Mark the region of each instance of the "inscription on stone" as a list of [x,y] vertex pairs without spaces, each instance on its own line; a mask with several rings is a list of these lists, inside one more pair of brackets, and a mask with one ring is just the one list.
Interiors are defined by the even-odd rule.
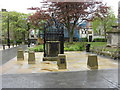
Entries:
[[61,58],[60,61],[61,64],[64,64],[65,63],[65,59],[63,58]]

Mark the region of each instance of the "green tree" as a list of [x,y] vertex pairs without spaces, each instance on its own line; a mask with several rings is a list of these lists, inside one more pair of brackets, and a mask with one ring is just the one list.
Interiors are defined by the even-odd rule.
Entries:
[[110,26],[117,25],[117,21],[116,23],[117,19],[111,10],[110,9],[109,13],[104,16],[103,14],[101,18],[101,16],[95,17],[92,23],[92,26],[94,30],[94,32],[98,34],[98,35],[102,35],[102,33],[103,31],[103,35],[105,36],[105,39],[107,37],[106,33],[107,31],[111,31],[112,29],[112,27]]
[[32,26],[33,27],[34,27],[36,33],[36,28],[38,30],[38,34],[37,32],[38,38],[38,44],[42,43],[44,43],[40,41],[42,40],[40,36],[40,32],[43,32],[44,28],[44,23],[50,18],[49,14],[48,14],[43,11],[38,11],[40,12],[37,12],[34,14],[30,16],[29,17],[30,23]]
[[[26,14],[17,12],[13,11],[14,12],[2,12],[2,33],[4,34],[5,38],[7,38],[7,34],[8,24],[8,20],[9,20],[9,24],[10,38],[12,40],[16,40],[14,41],[20,40],[25,41],[25,39],[27,32],[27,27],[26,18],[29,16]],[[9,19],[8,18],[9,16]]]

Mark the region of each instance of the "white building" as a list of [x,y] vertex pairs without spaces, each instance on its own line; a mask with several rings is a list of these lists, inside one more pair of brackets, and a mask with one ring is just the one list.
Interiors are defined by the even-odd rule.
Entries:
[[93,41],[93,36],[94,34],[91,23],[90,21],[83,21],[80,25],[81,29],[79,31],[80,38],[87,38],[89,42]]
[[93,34],[94,36],[93,29],[91,28],[83,28],[79,30],[80,38],[87,38],[89,42],[93,41]]

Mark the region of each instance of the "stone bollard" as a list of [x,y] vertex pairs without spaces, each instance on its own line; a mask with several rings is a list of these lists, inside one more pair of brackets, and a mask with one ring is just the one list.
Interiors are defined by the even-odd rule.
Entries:
[[23,52],[23,48],[21,47],[19,47],[18,50],[22,50]]
[[3,49],[5,49],[5,45],[3,43]]
[[57,63],[59,69],[67,69],[66,60],[66,55],[62,54],[58,54],[58,58]]
[[23,50],[18,50],[17,55],[17,61],[23,61],[24,59],[24,55]]
[[87,64],[88,68],[93,69],[98,69],[98,64],[97,55],[91,54],[92,55],[88,55],[88,59]]
[[28,55],[28,64],[35,64],[35,53],[32,51],[30,51]]

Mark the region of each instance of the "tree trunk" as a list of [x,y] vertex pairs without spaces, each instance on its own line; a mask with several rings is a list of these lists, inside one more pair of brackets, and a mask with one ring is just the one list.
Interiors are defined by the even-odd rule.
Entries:
[[40,36],[40,30],[39,28],[38,37],[38,44],[43,44],[44,43],[42,38]]
[[100,37],[101,33],[101,30],[100,29],[98,31]]
[[69,42],[72,43],[73,43],[73,36],[72,34],[69,38]]
[[104,24],[104,30],[105,40],[107,38],[106,33],[106,24]]
[[23,37],[23,41],[25,44],[25,32],[22,32]]
[[71,30],[69,26],[68,30],[69,42],[72,43],[73,43],[74,32],[75,25],[74,25]]
[[72,43],[73,43],[73,38],[74,34],[73,31],[74,33],[73,29],[70,33],[70,31],[68,32],[69,36],[69,42]]
[[106,30],[105,28],[105,34],[104,32],[105,36],[105,39],[107,39]]

